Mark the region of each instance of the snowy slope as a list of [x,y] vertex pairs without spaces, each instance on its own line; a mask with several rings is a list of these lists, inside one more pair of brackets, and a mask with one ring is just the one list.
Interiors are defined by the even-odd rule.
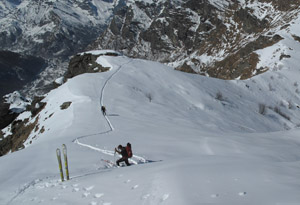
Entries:
[[[39,113],[37,127],[25,143],[27,149],[12,153],[0,158],[0,204],[159,204],[207,204],[212,203],[233,205],[238,204],[297,204],[300,200],[300,167],[299,108],[299,93],[295,92],[299,83],[297,78],[300,69],[292,66],[291,62],[286,62],[287,69],[267,72],[250,80],[242,81],[225,81],[179,72],[159,63],[143,60],[131,59],[124,56],[114,57],[102,56],[97,59],[98,63],[112,66],[109,72],[94,74],[85,74],[75,77],[48,94],[44,100],[48,105]],[[112,168],[100,159],[116,160],[113,151],[115,146],[132,142],[134,156],[130,162],[135,165],[128,167]],[[71,180],[61,183],[55,152],[63,143],[67,144]],[[107,107],[107,116],[103,116],[100,109],[101,103]],[[71,102],[70,107],[62,110],[60,106],[65,102]],[[264,114],[259,113],[259,104],[266,105]],[[23,113],[19,119],[28,117],[29,113]]]

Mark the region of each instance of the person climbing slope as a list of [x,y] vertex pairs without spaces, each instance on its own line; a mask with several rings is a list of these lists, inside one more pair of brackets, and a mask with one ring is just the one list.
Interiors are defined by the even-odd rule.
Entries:
[[130,166],[130,164],[128,160],[128,159],[133,156],[132,155],[131,144],[129,143],[128,142],[126,147],[124,147],[121,145],[118,146],[118,148],[115,148],[115,152],[116,152],[122,156],[119,160],[116,161],[117,166],[121,166],[120,165],[121,162],[125,162],[127,166]]
[[106,113],[106,107],[102,105],[101,108],[102,113],[105,117]]

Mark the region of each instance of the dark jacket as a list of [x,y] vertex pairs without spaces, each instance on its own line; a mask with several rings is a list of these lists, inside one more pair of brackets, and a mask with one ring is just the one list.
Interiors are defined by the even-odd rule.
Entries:
[[120,149],[120,155],[121,153],[122,157],[128,158],[128,154],[126,148],[127,147],[122,147],[121,151]]

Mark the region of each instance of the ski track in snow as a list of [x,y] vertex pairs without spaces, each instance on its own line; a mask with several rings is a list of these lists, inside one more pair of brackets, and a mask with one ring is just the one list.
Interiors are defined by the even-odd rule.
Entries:
[[[88,148],[92,150],[100,152],[106,155],[112,156],[116,155],[114,151],[107,150],[98,148],[91,145],[80,142],[79,139],[87,138],[92,136],[99,135],[104,135],[114,131],[114,128],[108,117],[105,115],[104,117],[110,129],[99,133],[91,134],[86,135],[75,138],[72,142],[80,146]],[[42,183],[44,179],[36,179],[22,186],[17,190],[15,195],[11,199],[8,203],[8,205],[10,204],[21,195],[31,188],[38,186],[43,188],[49,186]],[[103,99],[105,88],[110,80],[121,70],[124,65],[128,64],[134,60],[130,59],[126,64],[120,65],[114,73],[106,79],[100,93],[100,108],[103,104]],[[132,157],[129,161],[134,164],[141,164],[146,163],[149,161],[144,158],[136,155],[133,155]],[[82,198],[87,198],[92,193],[88,192],[94,188],[94,186],[89,186],[91,187],[86,187],[82,189],[85,191],[81,194]],[[98,171],[75,176],[71,177],[71,179],[74,179],[83,177],[91,175],[98,174],[104,171],[105,170],[98,170]],[[80,190],[81,189],[76,186],[78,185],[74,185],[70,188],[72,192],[79,192]],[[56,180],[54,184],[51,181],[50,183],[52,187],[55,186],[61,185],[61,182],[60,182]],[[103,196],[105,194],[101,193],[96,193],[95,195],[94,193],[94,198],[99,198]],[[136,185],[132,187],[132,189],[136,189],[140,185]],[[63,189],[69,188],[66,186],[62,186],[62,190]],[[93,202],[93,201],[89,204],[97,204],[97,202]],[[55,197],[51,200],[55,201],[57,198]],[[113,168],[113,166],[109,166],[106,168]],[[102,203],[105,204],[112,204],[109,202],[107,203]],[[51,178],[52,177],[46,177],[45,179]],[[131,159],[134,157],[136,160]],[[34,201],[38,199],[32,199]]]
[[[115,155],[115,152],[113,151],[102,149],[98,148],[88,144],[82,143],[78,140],[80,139],[87,138],[91,136],[98,135],[102,135],[107,134],[114,131],[114,128],[108,117],[105,114],[104,117],[106,120],[106,121],[110,128],[108,131],[105,131],[100,133],[92,134],[78,137],[72,141],[74,142],[74,143],[79,145],[102,153],[106,155],[113,156]],[[126,63],[124,64],[119,66],[116,71],[109,76],[104,83],[103,87],[101,88],[100,99],[100,107],[103,106],[103,101],[104,97],[105,89],[108,83],[122,68],[124,66],[127,64],[128,64],[134,60],[132,59],[131,59]],[[129,161],[134,164],[145,163],[148,161],[145,158],[135,155],[134,154],[132,158],[134,158],[137,160],[129,159]]]

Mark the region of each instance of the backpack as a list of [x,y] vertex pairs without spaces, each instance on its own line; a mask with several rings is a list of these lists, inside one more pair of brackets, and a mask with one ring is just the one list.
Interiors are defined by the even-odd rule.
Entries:
[[129,158],[131,158],[133,155],[131,147],[131,144],[129,143],[127,143],[126,149],[128,157]]

